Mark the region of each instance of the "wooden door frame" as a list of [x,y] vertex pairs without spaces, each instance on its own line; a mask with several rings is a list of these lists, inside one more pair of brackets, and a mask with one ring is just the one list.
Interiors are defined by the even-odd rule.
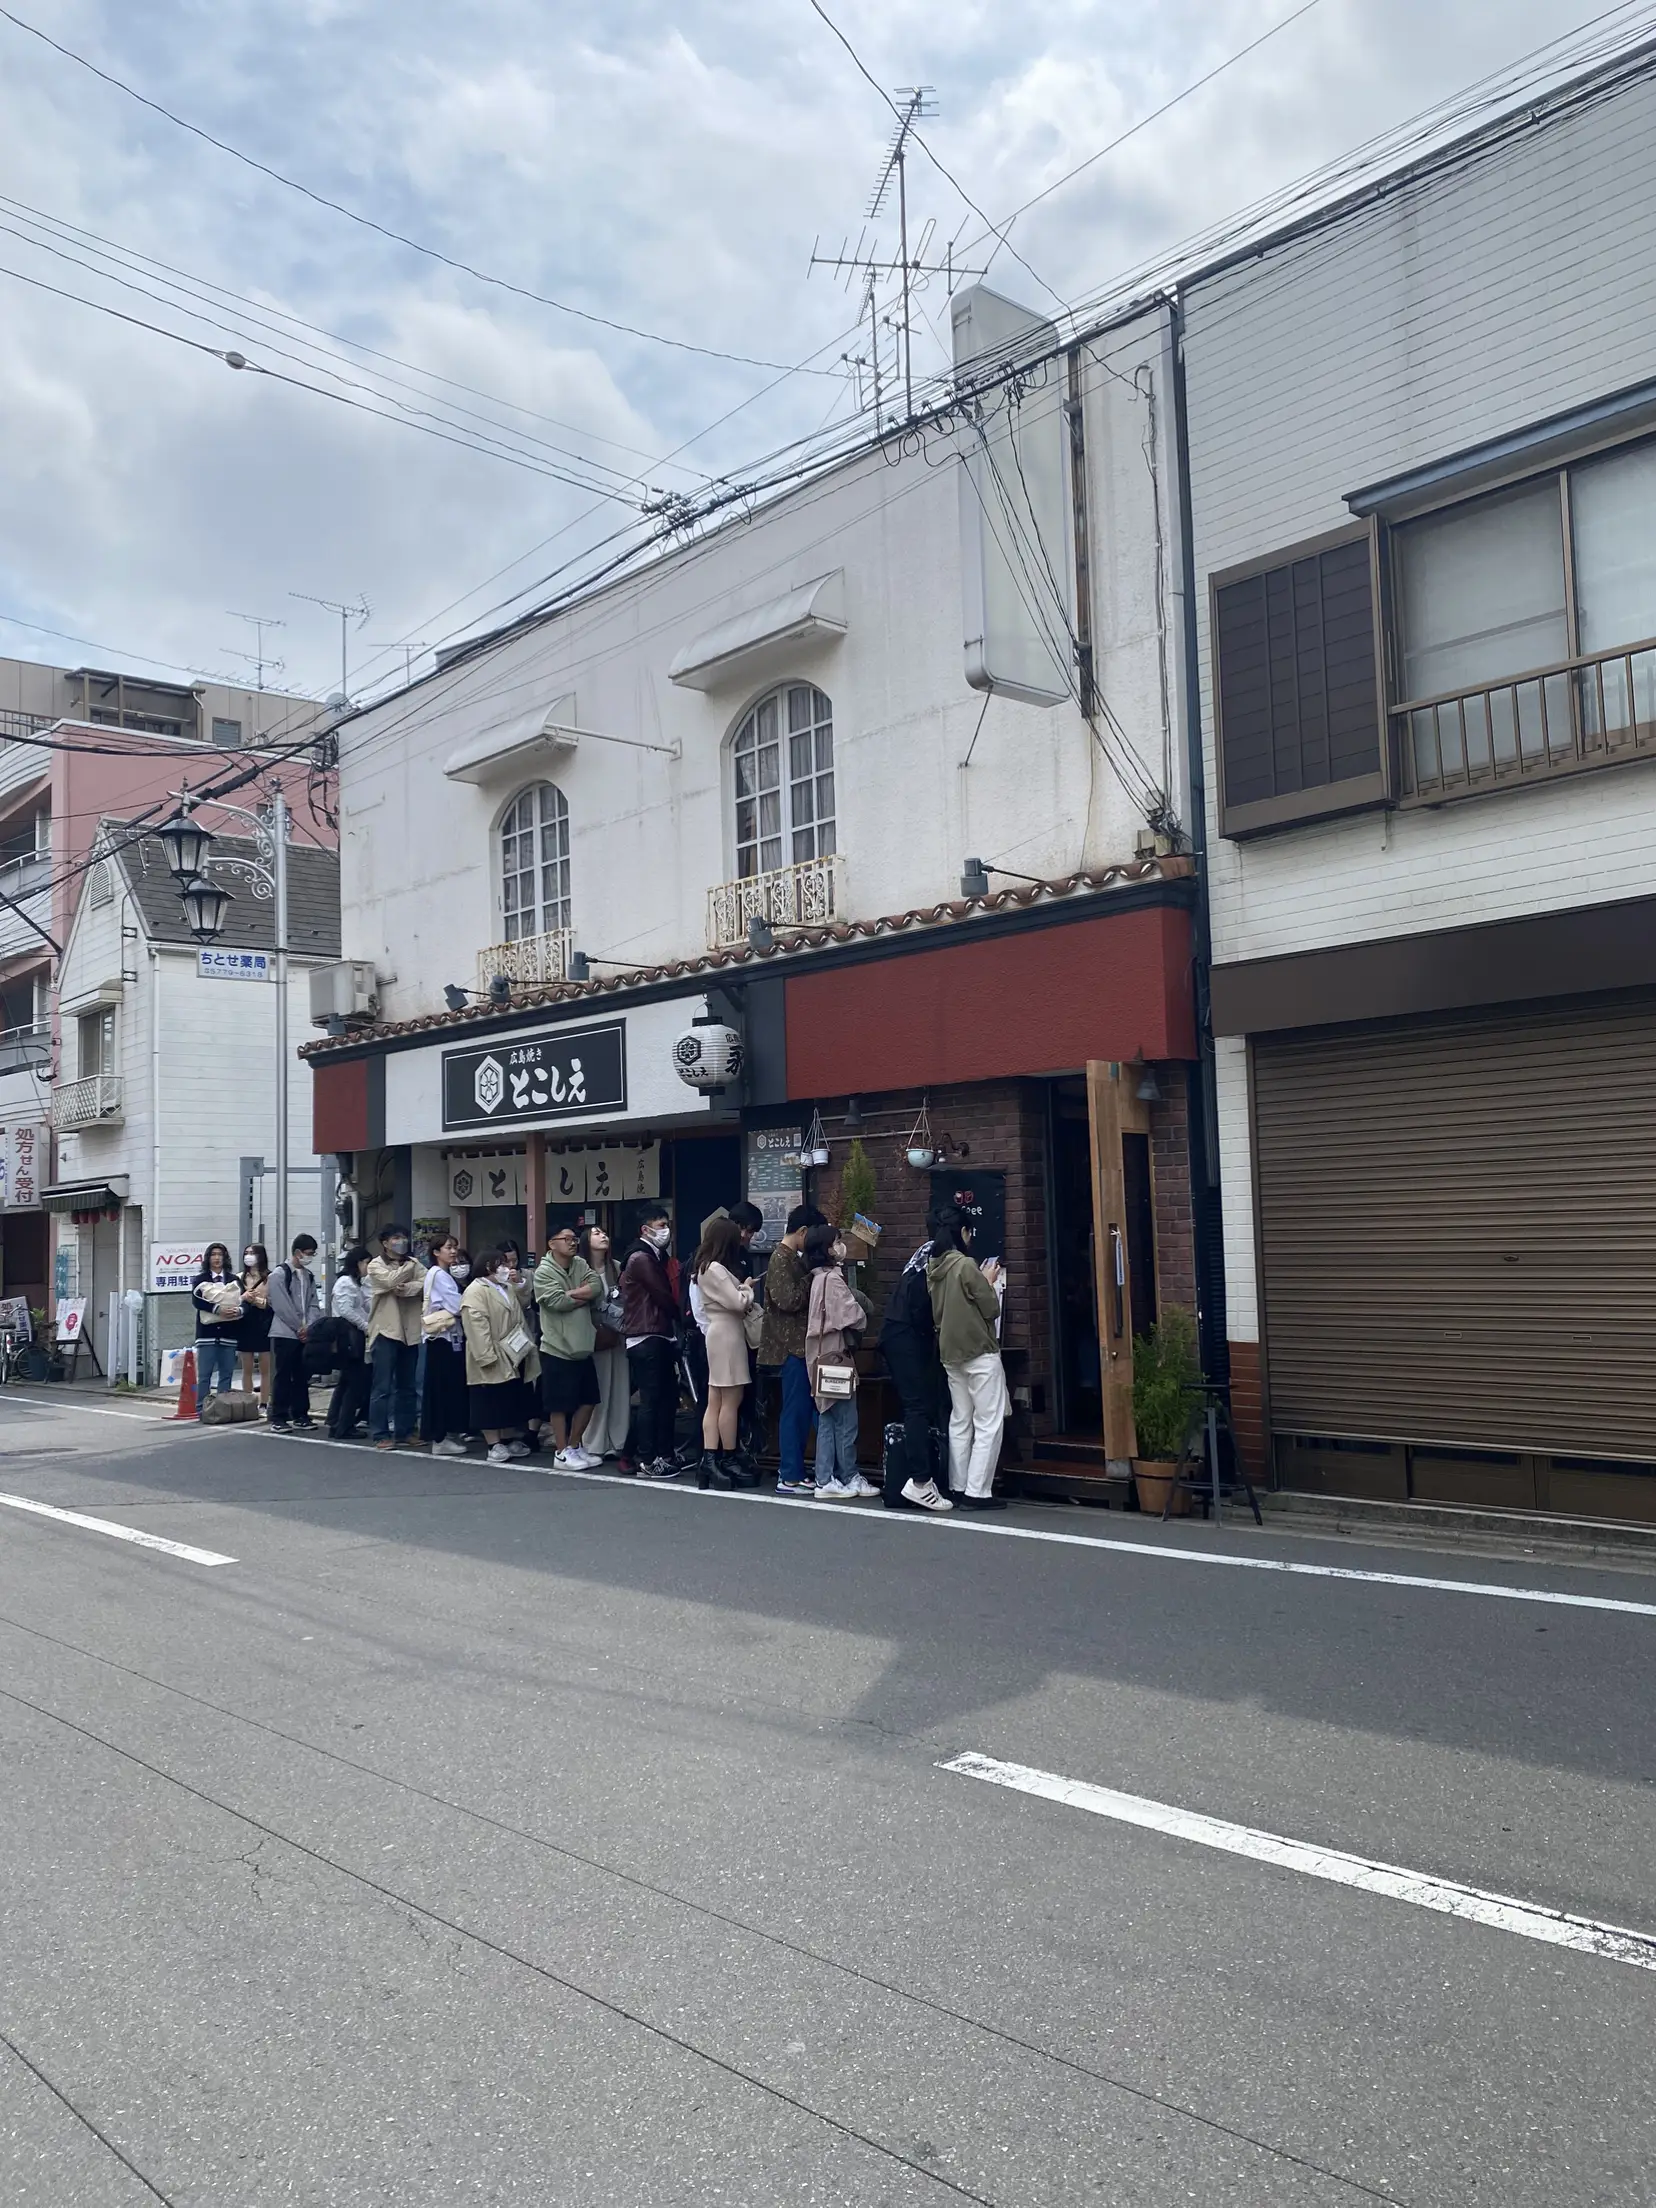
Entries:
[[[1121,1062],[1089,1061],[1086,1068],[1094,1237],[1095,1276],[1105,1456],[1110,1470],[1126,1472],[1138,1448],[1133,1412],[1132,1256],[1128,1228],[1122,1136],[1151,1133],[1148,1105],[1137,1095],[1136,1066]],[[1151,1162],[1152,1234],[1154,1230],[1154,1158]]]

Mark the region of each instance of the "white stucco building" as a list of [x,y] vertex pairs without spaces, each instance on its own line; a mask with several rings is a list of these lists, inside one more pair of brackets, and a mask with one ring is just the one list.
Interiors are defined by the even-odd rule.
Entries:
[[[60,973],[62,1067],[48,1104],[57,1139],[57,1183],[46,1192],[55,1226],[54,1284],[61,1294],[88,1298],[88,1332],[105,1363],[107,1295],[135,1289],[149,1296],[148,1357],[194,1332],[188,1293],[154,1293],[152,1254],[162,1246],[176,1253],[222,1239],[239,1259],[244,1238],[274,1239],[277,1078],[272,908],[234,874],[221,877],[234,896],[222,939],[205,952],[193,940],[158,838],[105,822],[100,856],[84,878]],[[308,1150],[309,1077],[296,1049],[309,1030],[309,972],[338,957],[337,857],[332,851],[297,842],[289,849],[289,980],[290,1230],[333,1239],[332,1175]],[[219,836],[213,858],[252,857],[251,841]]]
[[[875,1161],[884,1223],[907,1254],[931,1200],[969,1189],[1010,1262],[1009,1361],[1027,1443],[1074,1430],[1101,1473],[1100,1418],[1114,1404],[1113,1456],[1131,1453],[1120,1413],[1135,1320],[1194,1295],[1186,1079],[1195,1051],[1190,985],[1192,866],[1182,851],[1185,638],[1168,313],[1159,309],[1064,345],[1038,321],[982,290],[955,301],[962,392],[954,410],[866,445],[633,569],[464,649],[432,676],[346,723],[339,734],[343,956],[372,967],[377,1002],[314,1047],[317,1147],[349,1164],[370,1216],[452,1217],[473,1243],[506,1230],[539,1249],[551,1217],[605,1204],[591,1160],[618,1145],[672,1204],[682,1253],[706,1212],[749,1191],[785,1212],[814,1113],[830,1160],[811,1185],[828,1198],[855,1134]],[[674,1041],[695,1018],[726,1021],[746,1047],[742,1080],[709,1097],[678,1078]],[[1093,1317],[1114,1251],[1105,1344]]]

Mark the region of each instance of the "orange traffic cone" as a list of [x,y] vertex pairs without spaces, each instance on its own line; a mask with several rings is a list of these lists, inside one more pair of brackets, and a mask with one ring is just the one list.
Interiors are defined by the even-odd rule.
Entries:
[[185,1348],[179,1404],[173,1416],[175,1420],[196,1420],[198,1416],[197,1383],[196,1363],[193,1348]]

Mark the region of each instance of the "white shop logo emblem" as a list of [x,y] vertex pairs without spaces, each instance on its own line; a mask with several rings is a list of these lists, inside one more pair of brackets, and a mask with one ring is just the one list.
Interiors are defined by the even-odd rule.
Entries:
[[536,1062],[507,1073],[497,1058],[489,1055],[478,1064],[473,1079],[474,1096],[480,1111],[493,1114],[505,1100],[509,1080],[512,1110],[519,1112],[556,1105],[584,1106],[587,1102],[586,1077],[581,1057],[571,1056],[567,1075],[557,1067]]
[[492,1113],[503,1099],[505,1088],[504,1072],[498,1060],[491,1056],[483,1059],[477,1068],[474,1079],[474,1093],[478,1107],[483,1111]]

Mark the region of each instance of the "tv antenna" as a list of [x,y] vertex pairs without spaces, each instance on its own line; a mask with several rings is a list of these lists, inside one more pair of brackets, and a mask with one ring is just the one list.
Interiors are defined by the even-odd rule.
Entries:
[[285,670],[285,660],[265,655],[263,642],[264,630],[280,628],[288,624],[280,617],[258,616],[227,609],[231,617],[246,622],[255,629],[256,645],[253,654],[238,650],[236,657],[253,660],[256,670],[256,689],[261,692],[265,689],[265,672],[267,667],[278,673]]
[[[912,343],[912,296],[918,277],[944,276],[951,294],[958,279],[985,271],[954,263],[952,239],[942,261],[927,261],[926,254],[936,224],[928,221],[913,253],[910,249],[906,185],[908,144],[918,122],[938,114],[933,87],[900,87],[896,94],[898,116],[853,249],[847,236],[837,254],[823,254],[813,245],[810,269],[822,267],[843,275],[848,289],[855,275],[865,279],[861,312],[870,322],[869,356],[842,355],[856,381],[861,404],[861,368],[871,368],[876,422],[880,420],[882,403],[878,293],[881,279],[900,278],[900,310],[886,319],[898,342],[907,419],[913,418]],[[869,239],[868,224],[877,221],[888,205],[895,184],[899,230],[897,258],[881,257],[877,239]]]
[[389,651],[402,650],[405,655],[405,685],[412,685],[412,658],[432,648],[428,640],[415,639],[377,640],[363,638],[364,642],[376,650]]
[[355,620],[360,628],[370,616],[370,609],[364,595],[360,594],[356,603],[334,601],[307,593],[290,590],[289,595],[304,602],[309,602],[338,615],[341,623],[341,671],[339,701],[340,705],[349,705],[350,699],[348,676],[348,639],[350,622]]

